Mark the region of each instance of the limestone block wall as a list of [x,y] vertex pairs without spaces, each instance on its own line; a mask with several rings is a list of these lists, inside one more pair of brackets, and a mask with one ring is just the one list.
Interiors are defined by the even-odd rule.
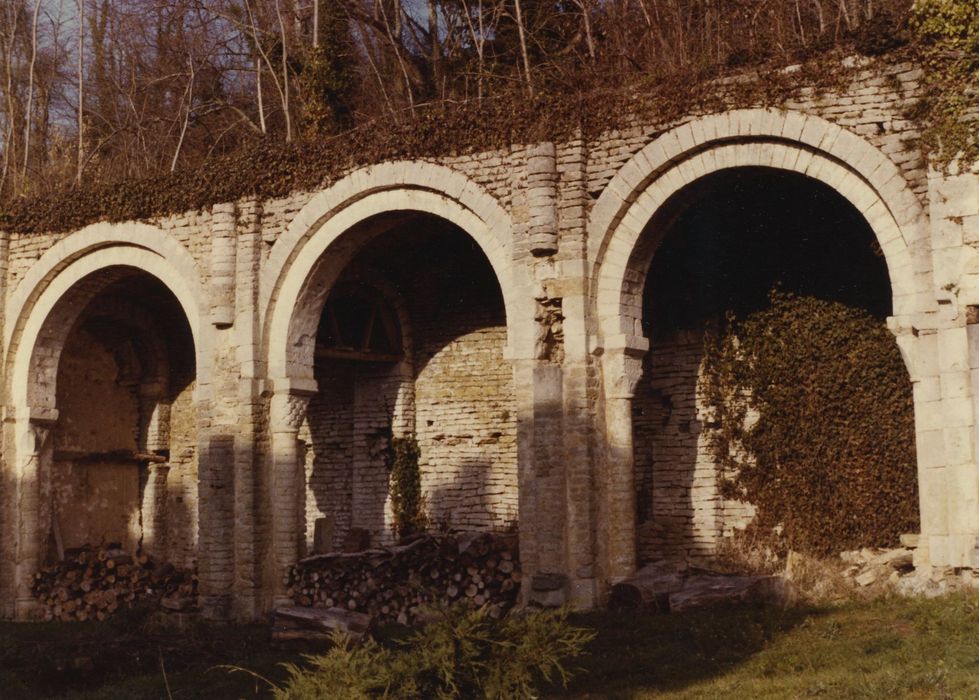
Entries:
[[[345,535],[353,525],[352,493],[355,457],[354,412],[357,371],[356,363],[334,361],[318,365],[316,378],[318,390],[315,396],[311,398],[307,415],[307,430],[300,430],[300,439],[306,443],[305,462],[305,540],[307,551],[312,551],[315,523],[318,518],[331,518],[333,527],[332,547],[339,548]],[[374,523],[372,529],[377,535],[383,528],[383,523]]]
[[643,561],[666,559],[688,560],[709,559],[721,538],[747,526],[753,514],[751,505],[723,498],[718,481],[724,477],[710,452],[708,443],[709,429],[701,390],[704,336],[701,331],[678,331],[652,339],[633,401],[633,414],[637,508],[638,557]]
[[[134,551],[141,537],[140,510],[140,478],[138,465],[133,460],[104,458],[93,460],[87,455],[118,450],[136,450],[139,406],[135,385],[120,385],[120,370],[111,352],[93,334],[79,328],[70,338],[65,350],[66,356],[59,366],[59,416],[53,438],[54,459],[51,471],[51,531],[57,533],[66,548],[101,542],[119,542]],[[93,402],[102,408],[92,411]]]
[[426,511],[433,525],[464,529],[501,528],[517,520],[516,436],[512,370],[504,357],[507,336],[505,318],[498,299],[440,298],[440,286],[423,280],[403,290],[413,343],[404,362],[388,363],[318,359],[316,367],[317,393],[311,397],[300,439],[306,442],[306,544],[311,547],[316,518],[333,519],[332,545],[339,549],[350,526],[369,530],[377,543],[392,540],[386,456],[390,435],[415,434],[421,452],[419,461]]
[[[858,135],[886,154],[899,169],[912,190],[923,197],[928,189],[928,167],[917,143],[921,135],[920,129],[905,117],[906,111],[921,95],[921,69],[910,63],[902,62],[891,64],[875,63],[853,73],[849,82],[843,89],[824,91],[806,87],[782,105],[783,109],[817,115]],[[597,139],[586,144],[588,154],[587,171],[587,188],[595,200],[619,170],[638,150],[668,129],[697,118],[698,114],[691,115],[671,124],[637,124],[631,127],[609,131]],[[722,96],[725,89],[723,83],[717,86]]]
[[415,389],[416,432],[421,452],[420,464],[428,511],[433,521],[464,529],[501,528],[518,520],[516,434],[512,370],[502,355],[507,335],[499,317],[467,318],[478,328],[455,338],[445,338],[445,331],[452,325],[443,323],[429,325],[425,343],[420,344]]
[[332,547],[339,550],[349,529],[355,527],[369,530],[375,543],[389,543],[393,540],[388,504],[388,468],[386,457],[393,425],[399,422],[395,412],[399,391],[404,381],[398,365],[333,360],[319,363],[317,374],[318,391],[311,399],[307,415],[308,437],[305,430],[300,432],[300,439],[307,441],[306,468],[306,547],[312,546],[316,518],[329,518],[332,522]]
[[[416,432],[421,446],[424,488],[433,520],[461,527],[499,527],[519,520],[527,600],[559,581],[557,596],[588,606],[644,559],[705,554],[716,537],[743,522],[751,510],[720,500],[703,441],[703,416],[696,403],[699,337],[643,338],[641,290],[658,234],[648,227],[665,200],[705,174],[732,167],[780,167],[821,180],[850,200],[875,231],[890,272],[895,311],[889,323],[907,360],[915,391],[923,544],[917,556],[921,566],[979,566],[979,469],[974,451],[979,325],[979,172],[929,173],[916,144],[918,129],[902,115],[921,91],[919,71],[911,64],[878,62],[857,65],[847,85],[829,91],[803,90],[779,109],[724,111],[656,124],[632,122],[603,134],[556,143],[518,144],[496,151],[353,168],[312,191],[265,201],[249,199],[143,222],[96,224],[71,233],[0,233],[0,285],[4,358],[0,552],[0,615],[30,616],[29,576],[47,556],[40,536],[45,507],[39,476],[53,469],[59,411],[50,373],[82,359],[62,338],[92,293],[125,266],[141,270],[171,291],[192,335],[192,361],[172,369],[167,472],[152,494],[163,503],[166,558],[199,567],[207,614],[253,618],[285,599],[281,573],[309,547],[316,517],[335,518],[334,544],[350,526],[364,526],[386,538],[382,431]],[[330,288],[362,251],[401,296],[413,341],[411,356],[396,369],[314,361],[315,328]],[[414,259],[412,242],[397,232],[422,220],[447,222],[467,234],[486,267],[476,278],[449,258]],[[455,294],[451,285],[433,292],[432,281],[447,269],[458,283],[496,279],[491,295]],[[173,335],[164,323],[155,335]]]
[[185,567],[195,567],[197,560],[198,525],[200,503],[198,484],[197,413],[193,399],[195,384],[191,379],[173,399],[170,412],[170,456],[165,483],[165,546],[162,556],[175,565]]

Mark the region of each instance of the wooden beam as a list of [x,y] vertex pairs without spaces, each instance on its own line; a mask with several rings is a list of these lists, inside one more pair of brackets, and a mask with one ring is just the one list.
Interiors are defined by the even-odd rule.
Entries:
[[389,363],[398,362],[403,359],[403,354],[399,354],[381,353],[354,349],[317,347],[315,353],[315,358],[347,360],[367,362],[376,362]]

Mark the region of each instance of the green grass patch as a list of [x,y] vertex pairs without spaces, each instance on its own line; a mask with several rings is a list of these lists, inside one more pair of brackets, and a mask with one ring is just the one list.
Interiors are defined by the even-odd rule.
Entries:
[[[598,612],[574,615],[572,622],[598,631],[586,654],[569,664],[578,671],[567,689],[551,687],[549,698],[726,698],[928,699],[979,698],[979,594],[961,594],[935,600],[886,599],[821,608],[713,610],[674,616]],[[215,667],[226,664],[243,667],[282,683],[286,676],[280,664],[300,657],[271,647],[266,626],[195,625],[183,630],[162,630],[142,621],[120,620],[104,624],[0,624],[0,695],[4,698],[167,698],[167,688],[161,669],[161,658],[172,698],[235,698],[264,697],[268,689],[250,676]]]
[[909,600],[893,598],[820,609],[748,609],[700,612],[683,616],[651,616],[590,614],[577,621],[598,629],[598,636],[580,665],[581,670],[562,697],[698,699],[703,698],[826,698],[830,699],[979,698],[979,594],[962,594],[934,600]]

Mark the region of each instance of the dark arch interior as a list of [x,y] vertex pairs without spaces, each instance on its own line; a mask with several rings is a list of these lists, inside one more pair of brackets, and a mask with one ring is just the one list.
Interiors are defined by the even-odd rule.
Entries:
[[702,431],[706,417],[698,396],[706,330],[721,327],[728,311],[740,317],[765,307],[772,288],[856,306],[883,320],[891,311],[891,290],[885,261],[867,222],[848,201],[825,184],[799,174],[763,168],[743,168],[718,172],[689,185],[674,196],[646,227],[637,249],[638,258],[652,257],[643,288],[643,332],[651,341],[632,405],[637,515],[637,546],[640,560],[668,559],[710,563],[719,538],[746,524],[751,514],[744,504],[724,499],[717,489],[718,473]]
[[385,510],[388,492],[388,453],[391,437],[412,434],[418,440],[425,505],[432,524],[469,529],[498,527],[516,516],[515,410],[512,404],[512,371],[502,355],[506,344],[506,316],[500,285],[484,252],[464,230],[436,216],[400,210],[376,217],[351,234],[372,232],[334,282],[320,318],[314,367],[318,390],[309,405],[306,464],[307,486],[306,511],[307,545],[317,551],[351,549],[366,542],[391,541],[390,519]]
[[116,542],[132,554],[139,550],[180,565],[191,565],[196,556],[197,431],[192,396],[196,374],[194,341],[187,318],[175,296],[159,279],[133,268],[119,267],[101,271],[82,280],[69,294],[85,293],[85,288],[97,288],[69,330],[58,361],[56,399],[59,416],[53,434],[52,495],[49,548],[51,558],[73,547]]
[[649,270],[644,295],[644,325],[647,335],[685,328],[694,329],[733,310],[739,317],[765,306],[769,291],[776,285],[789,292],[831,300],[861,308],[882,319],[891,313],[890,283],[885,262],[872,230],[858,210],[828,185],[798,173],[762,168],[745,168],[716,172],[687,187],[668,204],[666,213],[651,224],[651,234],[663,237]]

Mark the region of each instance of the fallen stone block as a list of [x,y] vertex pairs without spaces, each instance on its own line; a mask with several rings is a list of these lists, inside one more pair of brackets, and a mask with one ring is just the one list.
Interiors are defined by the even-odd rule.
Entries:
[[339,632],[347,635],[356,641],[361,640],[370,628],[372,616],[338,607],[326,608],[313,608],[301,606],[285,606],[275,609],[273,619],[273,640],[278,642],[299,640],[318,642],[331,640],[334,633]]
[[697,576],[687,580],[682,589],[669,595],[669,610],[675,613],[701,608],[731,605],[759,605],[764,604],[785,605],[791,602],[794,597],[794,590],[791,584],[782,578],[775,576],[733,576],[729,577]]
[[898,548],[899,549],[887,550],[876,556],[870,563],[875,566],[888,566],[894,569],[906,568],[913,565],[913,553],[910,549]]
[[652,565],[639,570],[636,575],[613,586],[610,593],[610,606],[619,609],[648,609],[665,611],[669,609],[669,595],[682,589],[685,581],[683,574],[678,571]]
[[875,570],[871,569],[863,572],[855,577],[855,581],[861,586],[865,587],[875,583],[879,578],[879,573]]

